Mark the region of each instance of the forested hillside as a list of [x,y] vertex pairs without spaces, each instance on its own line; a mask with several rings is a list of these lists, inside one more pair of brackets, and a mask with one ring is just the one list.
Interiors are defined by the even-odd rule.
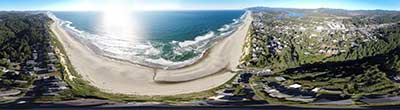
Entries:
[[[396,97],[400,95],[400,12],[376,10],[377,11],[354,11],[331,9],[298,9],[265,9],[265,10],[255,10],[253,25],[246,43],[247,49],[247,54],[243,57],[241,66],[257,70],[267,70],[272,71],[265,75],[258,78],[259,83],[263,83],[263,91],[269,98],[285,99],[280,101],[315,102],[319,103],[325,100],[334,101],[351,99],[350,104],[351,102],[362,104],[371,102],[365,101],[374,96],[385,97]],[[301,92],[287,92],[294,88]],[[280,92],[270,91],[274,89]],[[282,86],[288,88],[283,90]]]
[[42,47],[49,47],[49,40],[50,34],[46,27],[49,24],[42,24],[45,22],[50,23],[51,19],[44,14],[19,13],[15,12],[16,13],[10,12],[0,12],[0,58],[9,59],[13,62],[23,62],[32,57],[32,52],[37,51],[49,51]]
[[[270,68],[276,70],[283,70],[288,68],[292,68],[307,64],[311,64],[319,62],[330,62],[351,60],[355,60],[387,53],[400,46],[400,13],[396,13],[388,11],[380,11],[381,14],[375,14],[379,12],[350,11],[339,14],[324,12],[328,9],[319,9],[312,11],[304,11],[300,10],[294,11],[261,11],[254,15],[254,20],[250,36],[247,43],[249,50],[248,54],[244,56],[243,63],[246,67],[265,68]],[[352,13],[361,13],[361,15],[352,15]]]

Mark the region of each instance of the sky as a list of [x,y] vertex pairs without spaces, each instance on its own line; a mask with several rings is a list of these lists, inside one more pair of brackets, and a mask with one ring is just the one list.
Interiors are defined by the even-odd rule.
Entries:
[[11,10],[21,11],[26,10],[43,10],[66,11],[93,11],[113,9],[118,8],[128,10],[220,10],[241,9],[249,7],[259,6],[289,8],[332,8],[345,9],[356,10],[360,9],[369,10],[379,9],[386,10],[400,10],[400,0],[0,0],[0,10],[10,11]]

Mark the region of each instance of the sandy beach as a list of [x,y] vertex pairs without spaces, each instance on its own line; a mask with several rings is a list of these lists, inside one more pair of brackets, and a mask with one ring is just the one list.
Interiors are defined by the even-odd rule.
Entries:
[[194,64],[186,67],[172,70],[156,69],[121,61],[115,60],[98,55],[92,50],[75,39],[59,25],[59,21],[56,21],[51,27],[52,30],[63,45],[74,68],[84,79],[90,81],[92,85],[107,92],[116,93],[140,95],[172,95],[196,92],[204,91],[218,86],[224,83],[233,77],[236,73],[229,72],[237,70],[236,67],[239,63],[240,56],[242,55],[242,49],[248,29],[251,23],[251,18],[250,13],[248,13],[242,25],[232,34],[230,36],[219,41],[211,48],[210,48],[205,56]]

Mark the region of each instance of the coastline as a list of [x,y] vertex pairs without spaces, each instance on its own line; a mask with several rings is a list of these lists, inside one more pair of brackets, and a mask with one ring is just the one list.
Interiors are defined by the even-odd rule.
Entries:
[[[235,32],[243,23],[244,19],[248,13],[248,11],[244,11],[239,18],[234,18],[231,23],[225,24],[217,30],[210,30],[205,34],[198,35],[192,40],[177,41],[173,40],[165,45],[187,45],[188,42],[191,45],[197,45],[193,51],[198,51],[198,54],[190,58],[185,60],[173,61],[168,58],[163,58],[164,55],[159,55],[162,57],[156,58],[146,58],[147,54],[145,55],[139,54],[141,55],[123,55],[114,53],[110,50],[104,47],[108,46],[102,46],[95,40],[89,38],[86,36],[100,36],[95,34],[94,34],[83,31],[72,25],[72,22],[64,20],[58,19],[53,13],[49,13],[55,18],[52,19],[57,19],[62,21],[62,28],[74,38],[83,44],[88,47],[97,54],[110,59],[126,62],[129,62],[138,65],[155,69],[173,70],[178,69],[184,68],[195,64],[204,58],[204,57],[213,46],[218,42],[229,36]],[[164,52],[164,50],[159,48],[155,48],[151,43],[152,41],[148,40],[145,44],[139,44],[142,45],[151,46],[150,50],[155,49],[158,51]],[[181,55],[181,51],[186,52],[189,50],[182,49],[187,47],[177,46],[179,47],[172,47],[178,49],[173,49],[173,54],[178,54],[174,52],[178,50]],[[201,46],[197,46],[204,43],[198,42],[209,42]],[[155,42],[154,43],[159,44]]]
[[[192,65],[174,70],[170,70],[156,69],[113,59],[107,58],[103,56],[95,54],[93,51],[83,44],[75,39],[58,25],[59,21],[57,21],[50,26],[52,30],[63,45],[72,64],[79,74],[83,75],[83,79],[90,81],[92,85],[108,92],[116,93],[140,95],[172,95],[196,92],[207,90],[218,86],[224,83],[233,77],[235,74],[231,72],[227,72],[222,70],[236,70],[236,67],[242,54],[242,49],[240,44],[244,44],[244,39],[251,21],[250,14],[249,13],[241,26],[233,33],[231,35],[216,42],[214,46],[209,49],[201,59]],[[175,82],[173,83],[159,83],[161,82]]]

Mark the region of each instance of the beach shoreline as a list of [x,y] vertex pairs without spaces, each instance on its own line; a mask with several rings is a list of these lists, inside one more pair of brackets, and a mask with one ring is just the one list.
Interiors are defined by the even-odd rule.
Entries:
[[[190,49],[194,47],[188,46],[189,47],[184,46],[180,46],[182,42],[182,44],[189,42],[209,42],[205,46],[200,49],[196,46],[196,49],[191,51],[197,51],[196,55],[184,60],[180,60],[165,58],[164,59],[165,55],[157,55],[162,57],[156,58],[150,58],[146,59],[145,56],[151,55],[147,53],[145,54],[131,55],[132,54],[123,55],[122,56],[123,52],[119,54],[118,53],[114,53],[110,50],[106,48],[108,46],[103,46],[99,44],[96,38],[89,38],[95,36],[102,36],[100,35],[94,34],[84,31],[80,30],[76,27],[72,25],[72,22],[66,20],[62,20],[57,17],[52,13],[51,14],[55,19],[59,19],[61,22],[62,28],[78,41],[88,47],[97,54],[108,58],[125,62],[129,62],[134,64],[143,66],[155,69],[174,70],[184,68],[195,64],[204,58],[204,57],[213,46],[218,42],[229,36],[235,32],[243,23],[244,19],[247,14],[247,10],[238,18],[231,19],[233,22],[225,24],[217,30],[210,30],[205,34],[198,35],[193,39],[189,39],[182,41],[177,41],[173,40],[163,45],[180,45],[174,48],[172,54],[176,55],[176,57],[183,57],[175,54],[179,53],[182,54],[182,48]],[[145,41],[138,39],[138,40],[140,46],[145,45],[152,47],[151,49],[156,49],[164,54],[165,50],[153,46],[152,42],[158,45],[159,42],[155,42],[150,40]],[[195,40],[205,36],[212,36],[212,37],[200,40]],[[222,28],[227,29],[224,31],[220,31]],[[135,47],[135,44],[130,46]],[[135,40],[130,42],[136,42]],[[197,44],[193,44],[191,45],[198,45]],[[122,50],[116,49],[120,51]],[[186,52],[187,50],[183,51]]]
[[[81,42],[76,39],[58,25],[59,21],[57,21],[51,25],[51,30],[55,33],[57,38],[63,45],[72,64],[79,74],[83,76],[83,79],[90,81],[92,85],[107,92],[137,95],[172,95],[189,93],[202,91],[217,87],[232,78],[236,74],[231,72],[234,71],[239,63],[239,59],[242,54],[242,45],[251,21],[250,13],[248,13],[242,25],[237,30],[227,37],[217,41],[215,44],[204,53],[203,58],[201,58],[192,65],[172,70],[167,70],[147,67],[129,62],[121,61],[98,55],[91,49]],[[230,70],[232,71],[223,71],[225,70]],[[227,53],[233,53],[228,55]]]

